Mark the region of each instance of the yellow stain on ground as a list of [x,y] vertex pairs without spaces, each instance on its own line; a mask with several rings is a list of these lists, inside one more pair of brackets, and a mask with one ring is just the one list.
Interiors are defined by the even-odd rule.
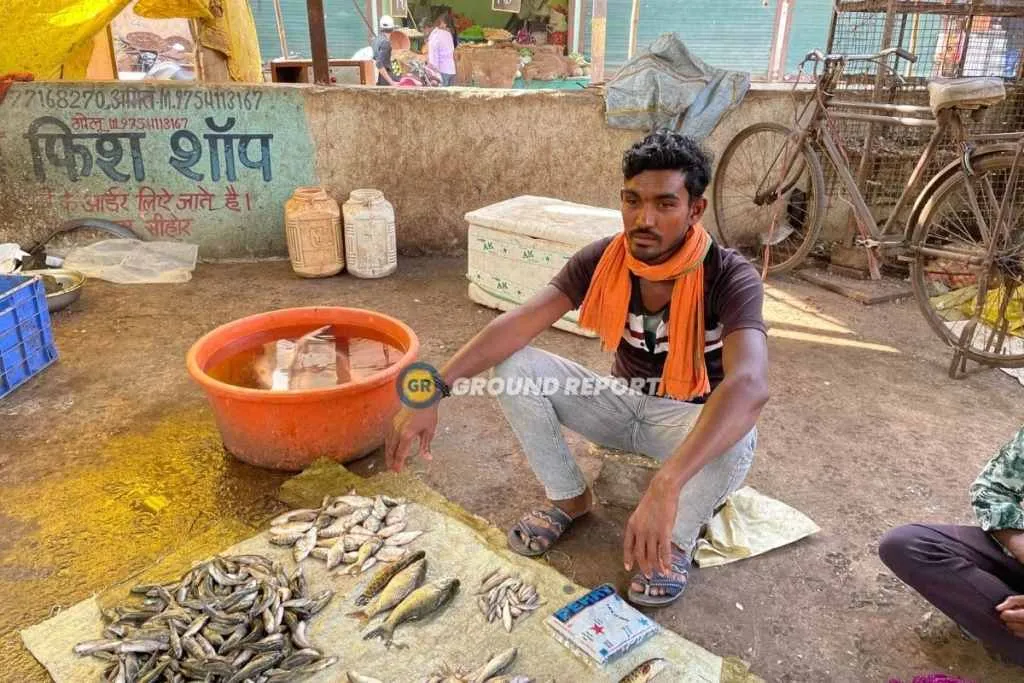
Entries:
[[0,585],[9,577],[19,577],[17,584],[23,589],[25,580],[53,581],[54,574],[79,586],[101,587],[122,579],[132,570],[139,570],[221,520],[237,520],[255,526],[276,508],[275,493],[287,474],[262,470],[236,461],[224,451],[216,427],[204,409],[167,416],[146,432],[117,436],[96,445],[96,457],[83,456],[90,464],[71,467],[50,477],[3,489],[0,496],[0,512],[6,525],[21,533],[10,534],[0,565]]

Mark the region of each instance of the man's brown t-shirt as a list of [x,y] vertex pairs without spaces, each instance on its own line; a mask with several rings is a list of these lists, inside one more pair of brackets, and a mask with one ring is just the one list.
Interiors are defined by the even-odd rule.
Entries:
[[[763,288],[758,272],[744,257],[734,250],[723,248],[712,242],[704,263],[705,360],[712,391],[725,378],[722,357],[723,339],[734,330],[746,328],[766,330],[762,314]],[[644,310],[636,276],[631,274],[632,282],[630,307],[622,338],[617,348],[611,375],[628,381],[643,380],[645,392],[654,394],[661,377],[669,346],[668,327],[669,306],[654,312]],[[550,283],[569,297],[575,308],[579,308],[585,297],[599,261],[613,237],[608,237],[590,244],[573,255]],[[692,401],[700,404],[707,399],[706,395]]]

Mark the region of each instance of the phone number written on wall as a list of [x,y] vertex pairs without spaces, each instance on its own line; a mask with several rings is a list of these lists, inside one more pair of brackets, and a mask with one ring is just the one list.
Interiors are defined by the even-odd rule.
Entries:
[[256,90],[241,91],[223,90],[201,90],[193,88],[131,89],[89,89],[57,87],[36,88],[29,86],[13,87],[4,101],[5,105],[25,107],[46,107],[52,109],[70,109],[89,108],[107,111],[120,110],[134,110],[147,111],[160,109],[193,110],[258,111],[263,97],[263,92]]

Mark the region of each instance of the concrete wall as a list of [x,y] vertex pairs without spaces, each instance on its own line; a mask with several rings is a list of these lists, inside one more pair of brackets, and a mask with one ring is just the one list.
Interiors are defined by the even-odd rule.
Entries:
[[[622,153],[639,133],[607,128],[602,97],[598,92],[382,89],[357,87],[269,86],[248,87],[118,83],[90,84],[15,84],[0,108],[0,241],[30,242],[67,217],[92,216],[121,221],[147,239],[183,239],[198,242],[204,258],[248,258],[286,255],[282,204],[296,186],[316,181],[324,184],[340,204],[354,188],[378,187],[395,206],[399,249],[402,254],[459,253],[466,247],[465,212],[520,194],[534,194],[607,207],[617,207]],[[759,120],[784,120],[793,114],[788,92],[754,90],[704,143],[717,157],[737,130]],[[260,144],[268,136],[271,178],[261,166],[243,163],[261,159]],[[74,138],[65,138],[53,120],[37,127],[35,139],[27,137],[31,126],[52,115]],[[231,150],[222,135],[249,136],[248,144],[235,136]],[[235,173],[229,179],[225,162],[233,154]],[[91,168],[86,168],[81,147],[91,156]],[[137,158],[143,167],[141,176],[131,162]],[[136,158],[132,154],[132,139],[139,141]],[[218,130],[234,119],[229,132]],[[246,160],[238,153],[247,144]],[[191,166],[193,147],[199,155]]]

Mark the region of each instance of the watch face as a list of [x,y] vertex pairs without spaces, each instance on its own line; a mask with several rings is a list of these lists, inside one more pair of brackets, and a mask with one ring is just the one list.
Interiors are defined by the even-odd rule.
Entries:
[[443,386],[436,368],[427,363],[417,362],[410,365],[401,372],[397,379],[397,388],[400,399],[405,406],[415,409],[428,408],[441,399],[443,394],[438,384]]

